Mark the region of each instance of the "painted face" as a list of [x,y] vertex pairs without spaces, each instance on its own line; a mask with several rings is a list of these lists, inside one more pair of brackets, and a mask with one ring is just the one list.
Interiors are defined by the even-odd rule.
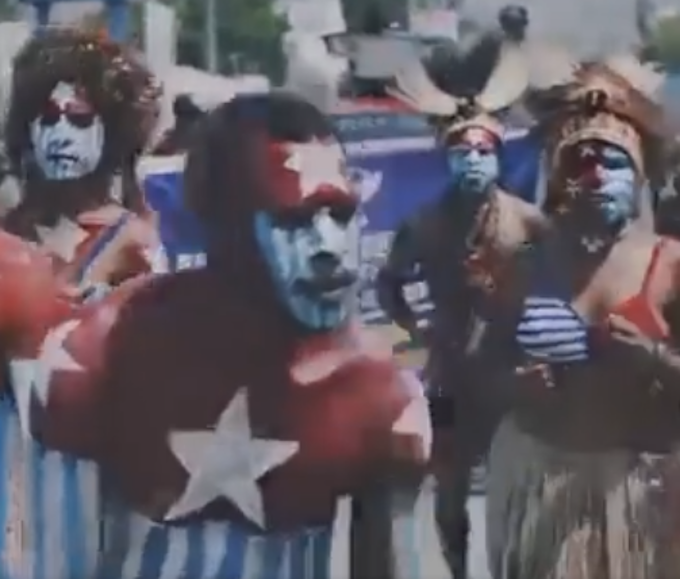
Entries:
[[104,143],[104,127],[101,119],[96,113],[81,88],[71,83],[60,82],[54,88],[40,115],[30,125],[30,136],[36,163],[46,179],[58,181],[78,179],[92,173],[97,167],[101,159]]
[[602,223],[608,227],[620,226],[628,222],[638,214],[638,193],[636,169],[632,159],[624,150],[613,145],[597,141],[587,141],[577,145],[571,153],[572,173],[578,186],[577,206],[590,213],[596,213]]
[[499,174],[498,141],[494,135],[481,127],[477,128],[473,127],[458,135],[455,140],[448,144],[448,162],[453,181],[461,192],[474,195],[486,192],[492,184],[497,181]]
[[358,245],[359,227],[357,211],[359,199],[350,188],[344,169],[344,155],[337,144],[314,141],[306,144],[273,144],[272,181],[274,185],[264,204],[265,208],[255,213],[255,229],[256,237],[282,299],[294,317],[305,326],[315,330],[333,329],[345,321],[354,303],[358,266]]

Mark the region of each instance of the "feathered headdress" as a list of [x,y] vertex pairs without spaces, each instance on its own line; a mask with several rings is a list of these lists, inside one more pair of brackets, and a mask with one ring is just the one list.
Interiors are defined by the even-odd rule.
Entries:
[[585,63],[576,71],[572,82],[563,88],[560,98],[556,100],[557,107],[546,121],[548,160],[558,168],[563,150],[583,140],[598,140],[610,143],[625,150],[633,160],[640,174],[649,176],[660,169],[658,165],[664,144],[671,135],[667,125],[663,108],[656,98],[664,77],[650,66],[640,63],[634,56],[622,55],[595,62]]
[[501,44],[498,59],[484,87],[477,95],[460,97],[443,92],[434,85],[420,61],[415,55],[404,61],[395,78],[396,86],[389,91],[391,95],[438,120],[444,136],[451,135],[471,126],[480,126],[501,137],[503,132],[503,126],[494,118],[494,114],[520,101],[532,89],[539,89],[546,85],[561,84],[571,77],[574,68],[570,59],[560,50],[543,47],[539,50],[527,43],[505,42]]
[[504,46],[496,66],[483,90],[474,97],[457,97],[441,91],[435,86],[417,55],[405,59],[395,76],[395,86],[388,88],[388,93],[412,107],[433,118],[438,124],[443,136],[447,136],[461,131],[471,126],[481,126],[499,137],[502,137],[502,125],[491,116],[496,111],[507,107],[519,98],[525,91],[528,81],[524,60],[518,48],[513,46]]

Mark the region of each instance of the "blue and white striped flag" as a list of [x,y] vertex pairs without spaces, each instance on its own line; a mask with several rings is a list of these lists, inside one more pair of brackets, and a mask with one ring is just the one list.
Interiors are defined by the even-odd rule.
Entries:
[[0,463],[4,471],[0,481],[0,528],[5,529],[0,535],[0,579],[94,579],[98,562],[101,522],[100,487],[97,467],[89,461],[80,460],[60,452],[46,450],[39,444],[25,437],[20,425],[18,413],[10,396],[5,395],[0,400]]

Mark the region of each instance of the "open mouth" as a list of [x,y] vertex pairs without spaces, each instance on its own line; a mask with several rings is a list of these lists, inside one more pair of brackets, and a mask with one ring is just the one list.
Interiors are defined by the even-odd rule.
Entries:
[[74,163],[78,161],[78,156],[66,154],[58,153],[56,154],[52,154],[47,157],[50,162],[63,162],[65,161]]
[[335,274],[327,276],[303,279],[298,279],[295,284],[300,292],[312,297],[334,297],[341,294],[355,283],[356,279],[356,275],[348,271],[344,271]]

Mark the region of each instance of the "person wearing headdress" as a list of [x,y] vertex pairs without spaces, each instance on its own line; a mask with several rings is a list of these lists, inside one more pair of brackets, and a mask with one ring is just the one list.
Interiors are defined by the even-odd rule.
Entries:
[[[422,383],[414,375],[398,368],[388,345],[381,345],[357,320],[358,196],[349,183],[344,153],[330,118],[294,94],[240,95],[211,111],[200,125],[188,153],[183,187],[187,204],[206,233],[206,267],[136,280],[115,289],[101,301],[74,312],[74,316],[52,330],[62,359],[72,363],[46,375],[30,416],[30,432],[45,446],[91,459],[101,466],[106,489],[99,579],[159,579],[163,577],[254,579],[425,578],[430,561],[419,533],[414,509],[430,450],[431,429]],[[350,500],[358,501],[351,522],[340,517]],[[41,372],[49,368],[50,360],[37,361]]]
[[[387,315],[416,340],[429,346],[429,360],[426,370],[436,427],[441,427],[442,439],[451,437],[451,420],[455,422],[455,452],[442,448],[442,460],[438,464],[437,515],[441,534],[455,579],[466,577],[467,526],[466,509],[470,471],[485,451],[496,421],[490,405],[483,410],[476,398],[475,379],[464,362],[467,333],[484,300],[497,291],[496,275],[516,253],[539,236],[545,226],[539,208],[504,191],[499,184],[499,170],[503,147],[504,127],[493,114],[509,106],[522,96],[527,87],[525,62],[520,52],[507,48],[482,91],[473,98],[460,99],[436,90],[418,63],[411,62],[397,74],[393,95],[439,120],[439,142],[450,170],[451,186],[437,201],[400,227],[395,236],[386,261],[378,276],[378,301]],[[428,286],[434,308],[428,321],[409,307],[403,287],[413,280],[416,267]]]
[[[26,426],[34,386],[42,380],[35,373],[35,360],[41,356],[29,350],[31,342],[44,337],[50,323],[64,315],[81,300],[97,298],[95,290],[151,269],[156,236],[152,223],[142,216],[141,199],[132,182],[125,183],[122,204],[110,196],[114,172],[127,179],[153,120],[156,89],[148,72],[119,46],[87,32],[48,30],[27,42],[14,61],[7,119],[4,124],[7,152],[12,172],[20,178],[24,197],[3,223],[2,249],[3,307],[2,320],[3,356],[7,363],[0,400],[0,444],[4,483],[0,487],[0,523],[5,531],[0,547],[0,576],[10,579],[54,578],[92,579],[98,565],[100,525],[100,483],[96,467],[65,453],[50,451],[30,439]],[[8,233],[16,234],[31,245],[30,251],[23,246],[22,240]]]
[[670,125],[654,97],[663,78],[632,56],[620,55],[580,65],[569,82],[546,92],[544,128],[548,169],[546,207],[552,225],[505,282],[511,296],[489,325],[486,347],[502,354],[496,357],[496,378],[485,383],[496,396],[505,396],[510,409],[493,438],[488,465],[487,504],[487,546],[493,579],[571,579],[575,577],[628,579],[675,576],[680,565],[678,492],[680,425],[680,358],[678,351],[680,300],[680,244],[655,233],[649,184],[663,180]]
[[20,177],[23,191],[20,204],[4,218],[3,227],[10,232],[37,243],[53,256],[56,274],[77,288],[118,283],[129,277],[163,266],[162,250],[156,231],[154,217],[146,206],[134,176],[136,161],[145,148],[157,117],[160,87],[137,55],[127,48],[104,37],[99,32],[74,29],[47,29],[28,41],[14,58],[5,130],[6,149],[13,173]]

